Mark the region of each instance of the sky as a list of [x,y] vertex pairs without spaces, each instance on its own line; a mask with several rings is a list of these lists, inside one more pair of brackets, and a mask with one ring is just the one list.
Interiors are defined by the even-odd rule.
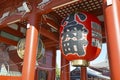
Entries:
[[[95,64],[100,62],[104,60],[105,60],[107,53],[107,48],[106,44],[102,44],[102,49],[100,55],[94,60],[89,63],[91,64]],[[62,66],[60,66],[61,62],[61,55],[60,50],[57,50],[57,58],[56,62],[59,68]],[[70,71],[72,71],[74,69],[76,68],[72,66],[71,67],[71,63],[70,65]]]

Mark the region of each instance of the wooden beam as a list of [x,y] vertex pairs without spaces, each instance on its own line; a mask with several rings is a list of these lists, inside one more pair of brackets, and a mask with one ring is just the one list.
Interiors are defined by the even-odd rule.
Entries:
[[53,21],[50,19],[46,18],[45,20],[46,24],[50,26],[56,30],[58,31],[59,29],[59,25],[58,25]]
[[[59,37],[58,33],[54,33],[49,31],[46,29],[42,27],[39,28],[39,33],[43,36],[58,43],[59,41]],[[27,27],[24,25],[19,23],[22,27]]]
[[101,22],[102,30],[102,43],[106,43],[106,36],[104,23],[105,22]]
[[49,45],[45,45],[45,48],[49,48],[56,47],[57,49],[58,44],[51,44]]
[[106,36],[105,33],[105,29],[104,22],[101,22],[102,32],[102,36]]
[[50,3],[42,8],[43,9],[36,10],[36,13],[45,14],[46,14],[60,7],[73,3],[79,1],[83,1],[81,0],[54,0],[50,1]]
[[7,79],[16,80],[23,80],[21,78],[23,77],[20,76],[0,76],[0,80],[9,80]]
[[101,8],[88,12],[97,16],[104,14],[103,13],[103,12],[102,8]]
[[0,37],[0,42],[3,42],[7,44],[17,46],[17,41],[14,41],[10,39],[2,37],[1,35]]
[[53,41],[48,39],[49,40],[44,40],[43,42],[45,46],[45,48],[55,47],[59,46],[57,45],[59,44]]
[[19,22],[22,16],[20,15],[12,15],[14,16],[9,16],[4,19],[1,23],[0,26],[4,25],[5,27],[7,24],[16,23],[14,22]]
[[[46,29],[42,27],[39,28],[39,33],[43,36],[51,40],[53,40],[53,41],[58,43],[59,41],[59,37],[58,33],[54,33],[49,31]],[[19,23],[22,27],[27,27],[24,25]]]
[[[59,7],[66,5],[67,5],[73,2],[80,1],[82,0],[71,0],[73,1],[69,0],[52,0],[49,4],[42,8],[42,10],[37,8],[35,9],[38,9],[34,11],[36,11],[35,14],[40,14],[38,13],[43,14],[44,14],[48,13],[52,11],[58,7],[61,6]],[[4,27],[8,24],[14,23],[20,21],[22,19],[26,19],[28,15],[23,16],[23,15],[20,14],[22,13],[17,13],[11,16],[8,16],[2,23],[1,21],[0,27]],[[2,26],[3,25],[5,26]]]
[[17,22],[16,24],[21,27],[26,28],[27,28],[27,22],[26,25],[21,23],[22,22]]
[[[4,13],[4,12],[13,10],[18,7],[22,5],[23,0],[1,0],[0,3],[0,9],[1,7],[0,12]],[[2,1],[4,2],[1,2]]]
[[50,39],[58,43],[59,41],[59,37],[58,33],[54,33],[49,31],[42,27],[40,27],[39,32],[40,34],[48,38],[49,39]]
[[24,37],[23,33],[19,32],[21,31],[15,30],[14,29],[7,27],[3,27],[5,28],[1,28],[0,30],[6,32],[15,36],[17,36],[23,38]]
[[11,16],[6,17],[0,24],[0,28],[5,27],[9,24],[15,23],[27,18],[27,15],[23,17],[24,16],[19,13],[16,14]]
[[47,39],[42,41],[44,42],[43,43],[47,45],[57,43],[57,42],[52,41],[54,40]]
[[106,38],[102,38],[102,43],[106,43]]

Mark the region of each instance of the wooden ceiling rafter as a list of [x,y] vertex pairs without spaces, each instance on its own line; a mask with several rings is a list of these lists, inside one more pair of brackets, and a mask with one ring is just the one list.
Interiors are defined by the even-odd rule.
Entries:
[[52,17],[52,20],[56,23],[54,24],[59,24],[57,25],[61,24],[61,22],[63,18],[58,15],[55,11],[53,11],[47,14],[47,15],[51,17]]
[[69,4],[74,1],[74,2],[81,1],[83,0],[71,0],[73,1],[69,0],[51,0],[51,2],[45,6],[38,10],[37,11],[36,13],[41,14],[47,14],[53,11],[59,6],[63,7],[60,5],[64,5],[62,6]]
[[[63,18],[63,17],[60,16],[56,13],[58,9],[60,12],[62,8],[63,10],[66,6],[67,8],[67,5],[71,5],[71,3],[73,7],[75,5],[73,4],[79,5],[78,7],[78,9],[83,1],[84,6],[86,3],[84,2],[88,0],[50,0],[48,4],[45,4],[45,6],[42,6],[42,7],[37,4],[43,0],[41,0],[38,2],[30,5],[38,5],[37,8],[31,8],[36,10],[31,10],[36,12],[33,12],[33,13],[39,16],[40,15],[51,15],[51,13],[53,13],[52,17],[54,20],[54,17],[58,17],[56,18],[60,21],[56,23],[55,21],[48,18],[47,17],[45,21],[44,19],[44,24],[47,24],[49,28],[46,29],[45,27],[41,25],[40,27],[40,31],[39,31],[41,35],[48,39],[53,40],[53,42],[58,43],[59,41],[59,31],[58,33],[60,23]],[[20,29],[20,27],[26,28],[27,30],[26,25],[28,24],[22,24],[21,21],[22,23],[25,19],[26,21],[29,15],[29,13],[23,16],[23,15],[20,14],[22,13],[16,13],[18,14],[6,17],[6,20],[5,20],[0,24],[0,28],[8,26],[6,25],[9,24],[17,22],[19,26],[19,31]],[[97,16],[103,14],[102,10],[100,9],[102,8],[97,8],[99,9],[94,9],[91,11],[89,10],[89,12],[93,14],[94,12],[96,16],[97,14]],[[100,4],[99,6],[95,5],[95,0],[90,0],[94,3],[95,7],[100,7],[102,5],[101,2],[96,0],[98,3],[96,4]],[[57,32],[52,32],[50,29],[51,27],[57,30]],[[20,1],[18,1],[14,3],[17,9],[18,6],[17,3]],[[90,8],[87,7],[87,4],[86,7],[85,5],[86,11]],[[21,35],[15,35],[17,36],[21,36],[22,33],[19,34]],[[19,4],[22,4],[23,0],[21,0],[21,3]],[[8,32],[10,33],[12,34],[14,34],[10,32],[12,31]],[[67,14],[69,13],[65,13],[63,14]],[[29,0],[26,1],[29,2]],[[103,35],[105,35],[104,32]],[[8,29],[7,27],[6,29]],[[91,6],[91,3],[90,4]],[[91,7],[92,9],[92,6]],[[54,15],[55,14],[57,15]]]
[[0,31],[3,31],[13,35],[18,37],[23,38],[24,36],[24,34],[17,30],[11,29],[13,28],[5,27],[3,28],[1,28]]
[[[58,39],[58,34],[59,33],[55,34],[52,32],[51,32],[43,27],[43,26],[40,25],[39,30],[40,35],[41,35],[47,38],[56,42],[58,42],[59,38]],[[18,23],[20,25],[25,28],[26,28],[26,25]]]
[[106,41],[106,35],[104,23],[105,22],[101,22],[102,30],[102,42],[105,43]]
[[46,24],[53,28],[57,31],[59,30],[59,25],[55,23],[55,22],[48,18],[44,18],[46,19],[44,20]]
[[44,36],[45,37],[58,43],[59,37],[58,38],[59,35],[49,31],[42,27],[40,27],[39,30],[40,35]]
[[74,3],[61,7],[58,8],[54,10],[57,14],[63,18],[64,18],[68,15],[75,12],[83,11],[88,12],[97,16],[104,14],[103,13],[102,8],[102,4],[101,6],[102,2],[101,3],[102,0],[98,1],[96,0],[97,1],[93,0],[86,1],[88,0],[83,0],[80,2],[78,1]]
[[[46,12],[48,13],[52,11],[52,8],[56,7],[56,6],[61,5],[72,1],[71,0],[51,0],[49,4],[46,6],[42,10],[39,9],[38,11],[38,8],[36,8],[37,10],[36,10],[36,13]],[[20,6],[24,0],[13,1],[13,0],[5,0],[3,1],[6,4],[6,3],[10,3],[5,6],[4,6],[4,3],[3,6],[2,5],[0,7],[2,7],[5,10],[6,8],[8,8],[8,7],[15,7],[15,8]],[[30,2],[30,5],[33,5],[32,3],[34,2],[31,0],[32,2],[30,2],[30,0],[25,1],[29,3]],[[38,2],[34,4],[34,5],[39,5],[37,3],[40,3],[42,0],[40,0],[40,1],[36,0]],[[79,0],[73,0],[73,1],[79,1]],[[12,4],[11,2],[13,2]],[[15,5],[13,6],[13,4]],[[43,13],[44,15],[45,13]],[[81,1],[81,0],[80,0]],[[19,3],[19,4],[18,3]],[[39,6],[38,6],[39,7]],[[3,13],[3,12],[2,12]]]
[[[61,5],[68,2],[71,2],[71,0],[59,0],[61,1],[56,0],[52,0],[50,5],[49,3],[48,6],[43,8],[42,10],[38,9],[39,10],[36,10],[35,14],[42,14],[48,13],[52,11],[52,8],[56,7],[57,5]],[[16,15],[8,16],[0,25],[0,26],[3,25],[13,23],[15,21],[20,21],[22,19],[23,20],[27,18],[27,15],[23,16],[23,15],[20,14],[22,13],[17,13]],[[55,4],[54,5],[54,6],[51,5]],[[75,0],[78,1],[80,0]],[[36,9],[37,9],[37,8],[36,7]],[[44,12],[45,10],[45,13]]]
[[57,47],[58,45],[58,43],[53,41],[54,40],[46,39],[48,40],[43,40],[43,42],[45,46],[45,48],[53,47]]
[[106,36],[105,31],[105,29],[104,22],[101,22],[102,32],[102,36],[105,37]]
[[[3,13],[8,11],[12,12],[22,5],[23,0],[3,0],[5,1],[1,0],[4,1],[2,3],[2,5],[0,5],[0,12]],[[1,13],[0,16],[2,15]],[[1,1],[0,2],[1,4]],[[6,3],[7,3],[7,4],[6,5]]]
[[19,14],[15,14],[17,15],[8,16],[10,17],[5,18],[5,20],[3,20],[0,24],[0,28],[5,27],[10,24],[14,23],[19,22],[27,18],[27,16],[23,17],[23,15]]
[[[59,2],[58,0],[53,0],[49,4],[43,7],[42,9],[34,8],[37,9],[36,11],[35,14],[39,14],[40,15],[49,13],[55,10],[56,9],[60,8],[58,6],[62,7],[70,3],[72,3],[72,1],[71,0],[60,0]],[[74,3],[74,2],[79,2],[83,0],[72,0],[75,1],[73,2]],[[22,18],[25,18],[22,16]],[[13,17],[10,17],[10,19]],[[9,22],[9,21],[6,21],[6,22]],[[15,18],[15,16],[13,16]],[[17,20],[17,18],[15,20]],[[21,18],[21,15],[20,18]],[[64,5],[62,6],[62,5]],[[58,7],[58,8],[57,7]],[[93,11],[94,12],[94,11]],[[19,18],[18,18],[19,19]],[[9,20],[9,19],[8,20]],[[10,21],[11,21],[11,20]]]
[[49,39],[46,39],[42,41],[46,44],[49,44],[58,43],[54,41]]
[[[17,43],[17,41],[13,41],[13,40],[0,36],[0,42],[3,42],[9,45],[12,45],[17,46],[18,41]],[[46,48],[59,46],[57,45],[59,44],[51,40],[47,41],[49,40],[45,41],[43,40],[45,47]]]
[[0,42],[3,42],[9,45],[13,45],[16,46],[17,45],[17,41],[14,41],[10,39],[0,36]]
[[25,22],[22,21],[15,23],[20,27],[26,28],[27,30],[27,22],[23,21]]
[[49,44],[48,46],[47,43],[45,48],[49,48],[56,47],[56,49],[59,45],[56,43],[52,43],[54,44]]

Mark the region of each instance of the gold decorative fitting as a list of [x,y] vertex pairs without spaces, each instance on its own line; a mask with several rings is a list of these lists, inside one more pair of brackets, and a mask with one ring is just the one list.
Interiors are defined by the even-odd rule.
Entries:
[[[24,58],[25,46],[25,38],[24,38],[20,39],[20,40],[17,45],[17,51],[18,55],[22,60]],[[39,39],[38,47],[36,59],[39,59],[43,57],[45,53],[45,47],[41,39]]]
[[72,66],[79,67],[81,66],[85,67],[89,66],[89,62],[85,60],[73,60],[72,62],[71,60]]

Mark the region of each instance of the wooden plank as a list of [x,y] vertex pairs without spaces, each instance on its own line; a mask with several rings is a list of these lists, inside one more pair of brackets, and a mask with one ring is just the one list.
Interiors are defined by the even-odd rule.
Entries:
[[22,80],[21,76],[0,76],[0,80]]
[[8,33],[15,36],[23,38],[24,37],[23,33],[19,32],[21,31],[15,30],[14,29],[7,27],[5,27],[1,29],[0,30]]
[[3,20],[0,24],[0,28],[5,27],[9,24],[15,23],[27,18],[27,16],[24,16],[19,13],[16,14],[11,16],[6,17],[5,20]]
[[51,40],[44,40],[43,42],[45,46],[45,48],[55,47],[59,46],[57,45],[59,44]]
[[[60,41],[59,40],[59,36],[58,33],[54,33],[47,30],[48,29],[43,28],[43,26],[42,26],[40,27],[39,28],[39,33],[43,36],[47,38],[56,42]],[[19,23],[22,27],[27,27],[24,25]]]
[[58,25],[53,21],[47,18],[45,20],[46,24],[50,26],[56,30],[58,31],[59,29],[59,25]]
[[[16,46],[17,45],[17,41],[14,41],[10,39],[2,37],[1,35],[0,38],[0,42],[3,42],[7,44]],[[0,78],[0,80],[1,80],[1,79]]]
[[59,41],[59,35],[56,33],[51,32],[42,27],[40,27],[39,31],[41,35],[42,35],[58,43]]
[[43,8],[42,6],[42,9],[36,10],[37,12],[35,13],[46,14],[50,12],[59,7],[61,7],[72,3],[73,2],[82,1],[80,0],[51,0],[50,3],[49,2],[47,6],[46,4]]

